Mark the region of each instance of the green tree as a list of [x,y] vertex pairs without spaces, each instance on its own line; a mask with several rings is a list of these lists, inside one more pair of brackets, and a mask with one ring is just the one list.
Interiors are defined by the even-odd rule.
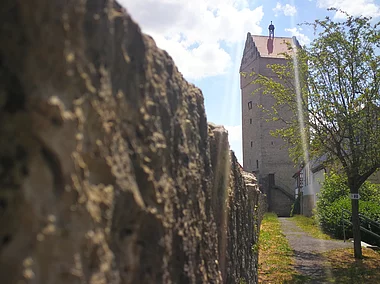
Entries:
[[[308,161],[309,157],[327,155],[331,164],[340,166],[347,178],[347,184],[351,193],[358,193],[360,187],[380,166],[380,33],[378,27],[379,23],[374,24],[371,18],[350,16],[346,14],[346,21],[336,22],[328,17],[306,24],[313,26],[315,33],[315,38],[309,46],[300,48],[293,44],[289,46],[289,52],[283,55],[288,59],[286,64],[276,64],[268,66],[272,70],[273,76],[254,75],[253,83],[260,86],[257,90],[274,97],[276,102],[271,109],[263,109],[271,119],[284,121],[284,127],[275,131],[274,135],[278,135],[288,142],[291,156],[297,163],[301,160]],[[354,248],[355,258],[362,258],[358,212],[359,208],[359,200],[352,200]],[[290,110],[293,115],[289,118],[281,115],[284,108]]]
[[[337,200],[344,198],[348,198],[350,191],[347,181],[347,177],[333,171],[325,175],[321,190],[318,196],[317,209],[322,211],[325,207],[330,205]],[[369,181],[365,181],[359,189],[359,193],[361,197],[361,201],[369,201],[377,203],[380,205],[380,184],[375,184]]]

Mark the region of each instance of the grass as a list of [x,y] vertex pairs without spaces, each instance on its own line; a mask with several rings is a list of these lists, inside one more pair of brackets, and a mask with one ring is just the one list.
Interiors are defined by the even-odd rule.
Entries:
[[353,257],[353,249],[342,249],[330,251],[323,254],[326,259],[325,267],[331,271],[330,279],[328,280],[332,283],[380,283],[380,254],[370,249],[363,248],[363,260],[355,260]]
[[[259,283],[284,283],[293,284],[306,283],[310,280],[317,280],[299,274],[294,268],[293,252],[281,230],[279,221],[276,215],[272,213],[267,213],[264,217],[261,227],[259,243]],[[363,260],[355,260],[353,256],[353,249],[341,249],[329,251],[322,254],[324,261],[321,265],[325,268],[327,276],[323,283],[380,283],[380,253],[374,251],[363,247]],[[292,218],[296,223],[300,227],[311,236],[322,239],[332,239],[327,235],[323,234],[315,223],[313,219],[302,216],[296,216]]]
[[327,240],[331,240],[332,238],[328,235],[322,232],[321,229],[314,218],[300,215],[296,215],[290,219],[296,222],[297,226],[310,235],[315,238]]
[[[331,283],[380,283],[380,254],[370,249],[363,248],[363,260],[355,260],[353,256],[353,249],[344,249],[334,250],[321,254],[326,260],[324,264],[323,264],[327,271],[329,271],[328,280]],[[292,218],[300,228],[310,235],[316,238],[328,240],[332,239],[331,237],[323,233],[314,218],[310,218],[301,215],[297,215]]]
[[258,270],[259,274],[259,283],[303,283],[304,278],[294,270],[293,252],[289,245],[285,236],[281,231],[280,223],[275,213],[266,213],[261,224],[259,243],[259,266]]

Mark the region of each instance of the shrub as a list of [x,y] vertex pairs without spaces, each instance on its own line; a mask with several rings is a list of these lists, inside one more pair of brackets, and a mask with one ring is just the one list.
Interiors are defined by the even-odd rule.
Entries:
[[366,181],[361,187],[359,191],[359,192],[361,196],[361,200],[366,201],[372,201],[380,203],[380,185],[378,184],[374,184],[370,182]]
[[[342,215],[347,220],[349,220],[351,216],[351,200],[347,197],[336,200],[328,206],[326,206],[323,210],[318,210],[318,219],[323,231],[337,238],[343,238]],[[377,222],[380,222],[380,204],[376,202],[372,201],[359,201],[359,213]],[[374,244],[380,245],[378,240],[368,233],[362,232],[362,240],[369,243]],[[352,237],[352,227],[346,224],[345,227],[346,233],[346,237]],[[361,226],[368,228],[368,223],[362,220]],[[380,231],[373,227],[372,230],[378,234],[380,234]],[[343,213],[342,209],[348,210]]]
[[[321,193],[318,195],[319,199],[318,201],[322,207],[331,203],[341,198],[349,196],[350,191],[347,183],[347,179],[338,174],[334,172],[329,173],[331,174],[325,175],[325,179],[322,186]],[[374,184],[368,181],[367,181],[360,187],[359,191],[362,201],[375,201],[380,202],[380,184]]]
[[350,199],[348,197],[344,198],[338,199],[329,204],[322,207],[318,206],[319,202],[317,202],[317,217],[320,224],[324,232],[329,234],[337,238],[343,238],[342,216],[342,212],[345,218],[345,219],[349,218],[350,213],[341,211],[343,209],[351,211],[351,204]]
[[[346,220],[350,218],[351,214],[351,201],[349,198],[349,189],[345,179],[335,173],[331,173],[330,175],[326,175],[317,203],[317,217],[323,231],[337,238],[343,238],[342,213]],[[359,213],[375,221],[380,222],[380,186],[369,182],[365,182],[359,191],[361,198],[359,201]],[[369,234],[362,232],[362,239],[367,242],[372,243],[378,243],[379,241]],[[347,236],[352,237],[352,227],[345,225]],[[367,226],[366,222],[362,222],[363,227]],[[342,208],[350,212],[342,212]]]
[[329,174],[325,174],[325,179],[322,185],[321,192],[320,192],[318,201],[320,204],[320,206],[324,206],[329,204],[341,198],[349,195],[349,187],[347,186],[346,179],[336,173],[332,172]]

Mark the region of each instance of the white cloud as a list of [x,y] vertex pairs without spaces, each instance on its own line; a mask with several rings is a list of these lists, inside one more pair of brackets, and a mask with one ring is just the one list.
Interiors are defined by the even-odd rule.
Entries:
[[132,17],[141,27],[144,32],[152,36],[159,47],[166,50],[173,58],[179,69],[187,79],[194,79],[217,75],[225,73],[231,65],[232,60],[230,56],[223,48],[222,43],[230,44],[245,41],[247,31],[256,34],[261,34],[262,30],[259,25],[263,15],[262,5],[253,10],[249,9],[248,0],[195,0],[191,1],[183,0],[120,0]]
[[234,151],[239,163],[243,164],[242,151],[242,127],[241,125],[238,125],[234,126],[223,126],[227,129],[228,133],[230,146],[233,151]]
[[276,18],[280,13],[282,13],[286,16],[294,16],[297,12],[297,11],[296,7],[289,4],[282,5],[281,3],[277,2],[276,7],[272,9],[275,13]]
[[[340,9],[346,12],[351,15],[356,16],[360,16],[360,15],[368,17],[370,16],[375,18],[380,16],[380,5],[376,4],[374,0],[321,0],[317,0],[317,7],[322,8],[328,8],[332,7]],[[345,18],[344,14],[340,12],[335,13],[335,18],[340,19]]]
[[301,45],[306,45],[310,43],[310,41],[309,37],[302,33],[301,34],[302,28],[299,28],[295,27],[293,28],[286,28],[285,30],[286,32],[290,32],[292,36],[295,36]]

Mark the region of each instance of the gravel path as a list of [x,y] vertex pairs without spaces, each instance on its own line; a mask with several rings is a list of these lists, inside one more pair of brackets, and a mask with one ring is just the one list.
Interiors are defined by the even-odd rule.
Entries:
[[281,224],[282,230],[295,254],[295,269],[301,274],[311,278],[307,283],[328,283],[326,279],[327,279],[329,272],[323,265],[324,258],[319,254],[334,249],[354,247],[352,243],[333,240],[323,240],[314,238],[308,235],[303,231],[292,221],[288,218],[279,218]]

